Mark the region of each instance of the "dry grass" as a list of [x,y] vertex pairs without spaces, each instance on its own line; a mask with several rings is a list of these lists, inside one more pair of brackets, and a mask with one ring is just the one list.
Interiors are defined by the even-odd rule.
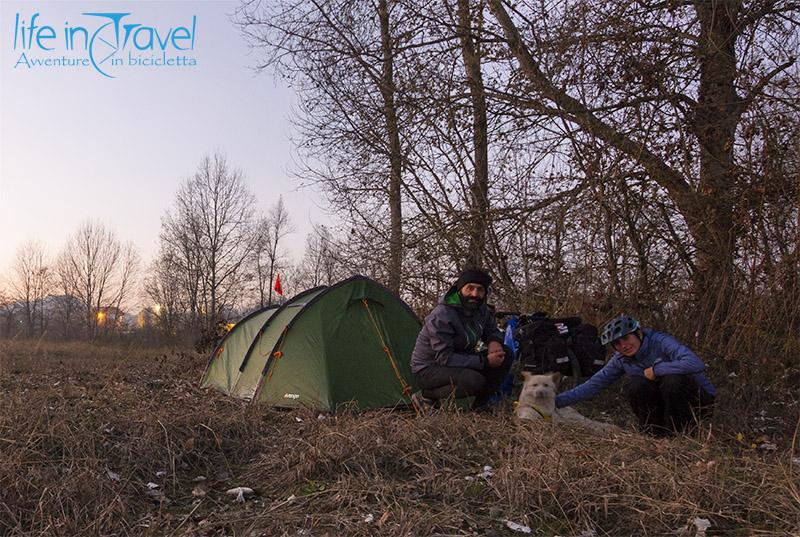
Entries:
[[[800,465],[792,463],[792,429],[784,427],[770,438],[779,448],[769,452],[738,441],[726,415],[699,436],[656,441],[627,432],[598,438],[581,431],[544,424],[516,424],[509,412],[486,415],[448,413],[418,419],[405,410],[320,417],[310,412],[285,412],[247,406],[196,386],[205,358],[174,350],[15,342],[0,345],[0,535],[246,536],[251,535],[518,535],[505,526],[506,519],[530,526],[535,535],[577,535],[591,528],[599,535],[672,535],[696,515],[711,520],[713,534],[768,535],[800,535]],[[256,496],[241,505],[224,492],[239,485],[256,489]],[[492,466],[493,476],[479,476],[485,466]],[[149,481],[160,486],[147,495]]]

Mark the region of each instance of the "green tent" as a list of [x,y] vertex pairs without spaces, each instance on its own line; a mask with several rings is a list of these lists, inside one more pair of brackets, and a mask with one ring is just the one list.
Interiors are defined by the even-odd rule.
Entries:
[[222,340],[212,354],[201,383],[202,387],[213,386],[231,395],[280,407],[303,407],[332,411],[342,404],[353,404],[362,409],[408,404],[413,377],[410,371],[410,358],[421,323],[405,302],[380,284],[364,276],[354,276],[329,287],[319,287],[302,292],[278,307],[270,307],[255,311],[238,322]]

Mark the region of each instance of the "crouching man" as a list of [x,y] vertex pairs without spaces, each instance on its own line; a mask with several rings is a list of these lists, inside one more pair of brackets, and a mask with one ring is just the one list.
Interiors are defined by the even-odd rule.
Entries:
[[[469,269],[464,271],[425,320],[411,357],[411,368],[421,389],[412,395],[412,400],[417,408],[423,412],[447,398],[457,399],[474,396],[472,410],[479,410],[486,406],[491,395],[497,390],[510,368],[512,360],[511,351],[503,346],[503,335],[497,327],[492,313],[486,303],[492,279],[488,273],[480,269]],[[475,351],[479,340],[486,344],[487,350],[481,353]]]
[[584,383],[556,396],[556,408],[567,407],[595,396],[624,375],[628,379],[625,387],[630,404],[638,420],[641,431],[654,436],[666,436],[693,426],[698,419],[712,412],[716,389],[704,374],[705,364],[696,354],[671,335],[646,328],[642,329],[636,319],[627,315],[622,315],[611,320],[604,326],[600,341],[605,345],[611,344],[614,353],[604,367]]

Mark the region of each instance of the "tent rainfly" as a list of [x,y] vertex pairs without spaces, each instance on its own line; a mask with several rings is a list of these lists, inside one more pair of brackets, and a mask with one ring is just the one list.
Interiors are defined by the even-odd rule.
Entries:
[[409,405],[413,379],[410,369],[410,356],[421,326],[418,318],[403,300],[383,286],[368,278],[357,275],[329,287],[317,287],[298,294],[279,307],[271,306],[251,313],[238,322],[220,342],[212,354],[201,382],[202,387],[212,386],[234,396],[279,407],[302,407],[334,412],[342,404],[354,404],[360,409]]

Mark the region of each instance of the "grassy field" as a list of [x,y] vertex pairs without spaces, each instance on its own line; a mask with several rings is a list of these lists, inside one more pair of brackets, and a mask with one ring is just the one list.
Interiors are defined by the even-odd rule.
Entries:
[[[206,358],[182,350],[35,342],[0,342],[0,536],[123,536],[523,535],[521,525],[542,536],[697,535],[693,519],[704,518],[711,524],[705,535],[800,535],[800,453],[795,445],[798,410],[797,387],[779,383],[767,390],[749,390],[740,377],[725,377],[714,422],[694,436],[655,441],[627,431],[596,438],[580,430],[537,423],[516,424],[509,407],[493,414],[447,413],[421,418],[406,410],[320,415],[306,411],[282,411],[250,406],[196,386]],[[255,494],[240,503],[225,491],[240,486],[253,488]],[[608,399],[588,409],[612,408]],[[609,417],[625,426],[624,413]]]

